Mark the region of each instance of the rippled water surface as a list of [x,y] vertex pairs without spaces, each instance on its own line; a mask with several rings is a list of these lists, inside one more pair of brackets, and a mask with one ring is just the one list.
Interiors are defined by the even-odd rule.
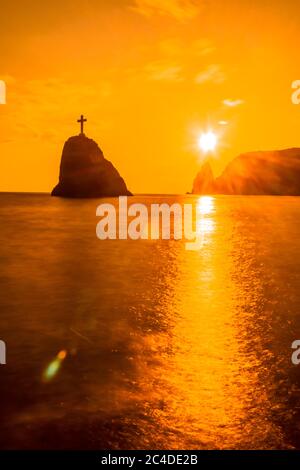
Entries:
[[96,207],[101,201],[117,204],[117,200],[62,200],[43,195],[24,195],[2,194],[0,198],[0,338],[7,344],[7,365],[0,367],[0,444],[1,448],[192,449],[249,449],[300,448],[300,368],[291,363],[291,343],[300,337],[300,198],[268,197],[133,197],[129,203],[189,202],[199,206],[201,218],[197,225],[203,243],[198,251],[186,251],[184,241],[164,240],[113,240],[101,241],[96,238]]

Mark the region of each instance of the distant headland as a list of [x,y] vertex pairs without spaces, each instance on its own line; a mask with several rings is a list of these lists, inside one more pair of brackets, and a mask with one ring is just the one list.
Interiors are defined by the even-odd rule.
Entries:
[[52,196],[56,196],[70,198],[91,198],[120,196],[124,195],[128,196],[132,195],[128,189],[123,179],[111,162],[104,158],[103,152],[95,141],[87,137],[84,133],[84,124],[86,120],[82,115],[79,120],[81,131],[79,135],[71,137],[65,142],[61,159],[59,181],[51,193]]
[[264,151],[245,153],[240,155],[230,162],[219,177],[215,178],[210,165],[208,162],[204,164],[194,180],[192,194],[214,194],[249,195],[300,195],[300,148],[289,149],[276,151]]

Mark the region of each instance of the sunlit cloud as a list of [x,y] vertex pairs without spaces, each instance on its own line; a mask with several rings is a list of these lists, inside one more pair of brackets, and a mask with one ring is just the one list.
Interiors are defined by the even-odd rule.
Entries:
[[216,47],[210,39],[206,38],[200,38],[200,39],[193,41],[193,42],[190,46],[192,51],[195,56],[206,56],[215,52],[216,48]]
[[184,41],[176,37],[168,38],[164,40],[159,43],[159,51],[167,57],[180,57],[183,59],[197,58],[201,57],[206,56],[213,53],[216,49],[215,44],[209,39],[204,37],[196,40],[190,41]]
[[187,40],[174,36],[166,39],[157,43],[151,51],[156,60],[149,61],[148,63],[139,68],[129,70],[131,75],[140,75],[142,73],[148,80],[159,81],[180,82],[193,80],[197,83],[202,83],[210,80],[216,83],[220,83],[224,81],[225,77],[220,65],[215,64],[204,67],[202,71],[194,78],[195,71],[193,70],[194,66],[190,64],[201,63],[203,57],[208,55],[216,50],[215,46],[211,40],[205,37],[194,40]]
[[219,64],[214,64],[210,65],[196,76],[195,79],[195,83],[200,84],[206,83],[207,82],[211,82],[217,84],[223,83],[225,80],[225,74],[222,72],[221,67]]
[[148,79],[156,81],[162,81],[179,82],[183,80],[183,78],[181,75],[182,67],[176,64],[168,64],[162,61],[163,62],[155,62],[148,64],[145,68],[148,78]]
[[131,8],[137,12],[145,16],[150,17],[154,15],[167,16],[172,17],[177,20],[188,20],[196,17],[199,13],[201,7],[202,1],[186,0],[134,0],[134,4]]
[[233,100],[231,99],[225,99],[224,101],[223,99],[223,104],[228,107],[236,107],[241,105],[244,104],[244,101],[240,99]]
[[[10,102],[9,115],[10,121],[14,123],[13,130],[13,139],[17,137],[21,139],[27,138],[40,139],[50,141],[56,141],[65,122],[69,122],[73,129],[74,124],[70,120],[70,115],[75,116],[79,109],[88,109],[92,111],[96,110],[100,103],[104,105],[111,97],[113,92],[112,84],[107,80],[99,80],[95,86],[86,82],[67,81],[53,77],[52,78],[21,81],[16,81],[9,89]],[[99,119],[98,125],[102,126],[102,119]],[[6,137],[11,138],[10,134]]]

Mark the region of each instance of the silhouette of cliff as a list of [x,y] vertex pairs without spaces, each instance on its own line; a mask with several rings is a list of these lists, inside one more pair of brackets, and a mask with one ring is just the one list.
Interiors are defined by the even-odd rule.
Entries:
[[200,194],[204,194],[211,193],[213,188],[214,180],[214,178],[212,170],[210,165],[207,161],[201,168],[196,177],[193,183],[193,188],[192,192],[195,193]]
[[96,142],[88,138],[83,134],[80,135],[71,137],[65,142],[62,154],[60,168],[59,182],[52,192],[52,196],[68,197],[73,198],[82,198],[105,197],[125,195],[132,195],[128,190],[123,179],[111,162],[105,159],[103,154]]
[[195,179],[192,192],[195,194],[226,194],[249,195],[300,195],[300,148],[286,149],[288,150],[254,152],[242,154],[229,163],[219,178],[211,179],[211,168],[209,172],[206,163],[202,168]]

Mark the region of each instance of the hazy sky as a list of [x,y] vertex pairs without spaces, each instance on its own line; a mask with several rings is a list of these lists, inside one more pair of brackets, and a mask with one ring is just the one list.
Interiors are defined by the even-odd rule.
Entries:
[[7,105],[0,105],[0,190],[35,191],[50,191],[57,181],[63,143],[70,136],[80,132],[76,120],[82,112],[88,117],[86,134],[97,141],[107,158],[113,162],[133,192],[183,193],[191,189],[193,180],[203,157],[197,147],[199,133],[209,127],[219,134],[219,145],[213,163],[214,169],[218,174],[227,162],[241,152],[262,149],[273,149],[300,146],[300,107],[291,103],[291,82],[300,78],[299,54],[300,0],[76,0],[24,0],[0,1],[0,78],[7,82]]

